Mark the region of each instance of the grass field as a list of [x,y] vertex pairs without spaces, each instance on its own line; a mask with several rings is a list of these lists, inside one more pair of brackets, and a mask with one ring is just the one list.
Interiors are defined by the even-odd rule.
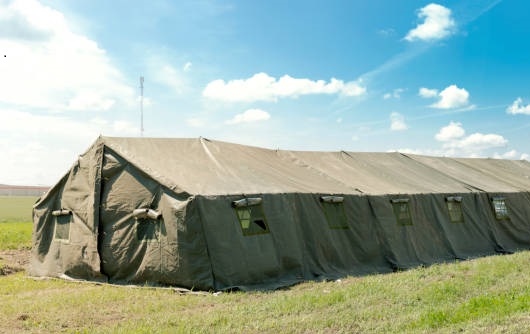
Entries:
[[0,222],[28,222],[32,221],[32,206],[37,201],[37,197],[9,196],[0,196]]
[[[215,294],[203,293],[182,295],[170,289],[121,287],[55,280],[34,280],[20,273],[0,277],[0,332],[12,333],[21,332],[40,333],[61,332],[104,333],[208,333],[212,332],[229,333],[356,333],[429,333],[433,332],[514,333],[530,332],[530,252],[522,252],[512,255],[496,256],[449,264],[442,264],[398,273],[360,277],[350,277],[334,282],[312,282],[277,291],[244,293],[240,292]],[[27,245],[29,236],[24,233],[26,240],[16,241]]]
[[27,249],[31,249],[31,239],[33,224],[30,222],[0,222],[0,250]]

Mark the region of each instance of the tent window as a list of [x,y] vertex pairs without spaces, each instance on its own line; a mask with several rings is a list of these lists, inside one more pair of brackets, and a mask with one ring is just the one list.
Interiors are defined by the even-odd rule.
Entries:
[[160,228],[160,220],[156,220],[145,218],[137,218],[136,221],[136,236],[139,241],[157,241],[158,239]]
[[322,206],[329,228],[334,229],[348,229],[349,227],[347,219],[345,213],[343,202],[343,197],[335,196],[322,196],[320,199]]
[[413,223],[408,199],[393,199],[395,200],[391,200],[393,206],[393,210],[396,217],[397,224],[400,225],[413,225]]
[[73,215],[70,214],[66,215],[61,215],[55,216],[55,229],[54,238],[57,240],[61,240],[68,241],[70,236],[70,225],[72,216]]
[[246,236],[262,234],[266,234],[270,232],[262,207],[261,203],[261,199],[258,201],[251,201],[255,199],[245,199],[244,203],[237,201],[233,202],[232,205],[233,206],[240,224],[243,235]]
[[448,210],[450,221],[452,223],[464,223],[464,218],[462,208],[462,197],[458,197],[457,196],[453,197],[447,197],[446,199],[446,203]]
[[504,197],[493,197],[491,200],[495,215],[496,220],[505,220],[509,219],[509,216],[508,211]]
[[67,209],[61,209],[52,211],[52,215],[54,218],[55,224],[54,239],[59,240],[68,241],[70,236],[70,226],[72,219],[72,211]]

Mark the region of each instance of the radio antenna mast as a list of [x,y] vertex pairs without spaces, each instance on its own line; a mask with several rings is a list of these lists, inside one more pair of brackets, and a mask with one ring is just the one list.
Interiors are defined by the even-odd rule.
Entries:
[[144,131],[143,118],[143,91],[144,85],[143,87],[144,82],[144,78],[142,75],[140,78],[141,100],[140,98],[141,119],[141,129],[140,127],[141,133],[142,138],[143,136]]

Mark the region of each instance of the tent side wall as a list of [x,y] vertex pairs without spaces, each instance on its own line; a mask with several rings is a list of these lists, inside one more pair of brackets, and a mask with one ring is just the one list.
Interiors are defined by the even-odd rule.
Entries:
[[[530,197],[527,193],[504,193],[511,219],[501,221],[496,219],[490,198],[500,194],[470,193],[456,194],[427,194],[368,196],[341,195],[348,228],[334,228],[320,199],[323,194],[259,194],[240,196],[199,196],[195,198],[202,219],[217,290],[232,289],[272,289],[307,280],[332,279],[349,275],[358,275],[370,273],[381,273],[423,265],[507,252],[518,249],[530,249],[530,233],[523,231],[529,223]],[[261,208],[269,232],[245,234],[239,214],[231,203],[245,198],[262,198]],[[392,203],[394,199],[407,199],[411,217],[411,224],[399,224]],[[461,199],[462,221],[452,222],[448,209],[447,198],[457,197]]]
[[33,212],[34,225],[32,254],[30,262],[29,274],[36,276],[48,276],[57,277],[65,275],[69,277],[97,280],[104,279],[100,272],[100,260],[97,245],[97,233],[99,198],[98,188],[99,187],[102,146],[98,140],[87,152],[80,157],[66,175],[46,194],[34,205]]
[[[203,234],[200,217],[193,203],[193,197],[186,193],[176,193],[162,184],[111,149],[106,147],[103,163],[101,199],[99,248],[102,261],[102,269],[111,282],[144,284],[148,283],[176,285],[182,287],[207,290],[213,288],[213,281],[210,263]],[[160,214],[160,218],[147,217],[135,215],[137,209],[150,209]]]

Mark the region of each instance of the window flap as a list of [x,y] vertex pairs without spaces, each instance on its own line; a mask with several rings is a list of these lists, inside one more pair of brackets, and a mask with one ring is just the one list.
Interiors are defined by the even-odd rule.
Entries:
[[239,207],[246,207],[251,206],[258,205],[262,203],[262,198],[257,197],[255,198],[246,198],[232,202],[232,207],[236,208]]
[[322,202],[331,203],[341,203],[344,201],[344,197],[342,196],[321,196],[320,199]]
[[135,209],[133,212],[133,216],[138,219],[142,219],[149,218],[154,220],[158,220],[162,217],[161,213],[152,209],[146,208],[141,208],[139,209]]
[[408,203],[409,201],[409,199],[407,198],[401,198],[397,199],[393,199],[392,198],[391,203],[395,204],[404,203]]
[[493,201],[504,201],[505,199],[505,197],[501,196],[495,196],[490,199]]
[[55,216],[62,216],[71,215],[73,211],[65,209],[59,209],[61,210],[56,210],[52,211],[52,215]]
[[446,201],[451,202],[456,202],[461,203],[463,199],[463,197],[461,196],[448,196],[447,198],[446,196]]

